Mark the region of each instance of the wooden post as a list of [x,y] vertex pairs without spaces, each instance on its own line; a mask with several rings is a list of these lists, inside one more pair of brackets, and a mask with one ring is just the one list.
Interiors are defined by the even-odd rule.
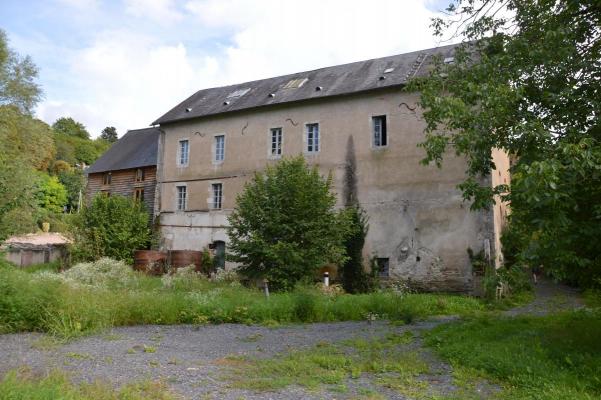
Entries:
[[269,298],[269,294],[268,281],[267,279],[263,279],[263,284],[264,292],[266,297]]
[[323,277],[324,286],[328,287],[329,285],[329,272],[325,271],[327,272],[324,272]]

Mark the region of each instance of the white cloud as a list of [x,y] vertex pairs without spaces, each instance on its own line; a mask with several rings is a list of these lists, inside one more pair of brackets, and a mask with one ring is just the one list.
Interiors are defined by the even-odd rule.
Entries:
[[126,13],[138,17],[147,18],[155,22],[167,24],[181,20],[183,16],[176,8],[176,6],[173,0],[123,0],[126,8]]
[[58,3],[71,7],[77,8],[80,9],[95,9],[98,5],[98,0],[58,0]]
[[[166,21],[180,21],[168,28],[182,41],[168,41],[157,32],[141,33],[133,30],[137,25],[100,32],[90,45],[73,53],[67,78],[77,86],[68,100],[53,94],[39,107],[38,115],[50,123],[58,116],[70,115],[86,124],[95,137],[105,125],[114,125],[121,131],[145,126],[199,89],[371,58],[379,57],[437,46],[429,27],[433,12],[427,8],[427,0],[409,2],[394,0],[369,1],[319,0],[290,1],[264,0],[257,2],[238,0],[190,0],[184,5],[185,13],[168,0],[125,0],[129,11],[144,19],[161,18]],[[191,29],[200,26],[208,31],[204,37],[190,34]],[[207,50],[206,41],[215,36],[226,46],[213,44]]]

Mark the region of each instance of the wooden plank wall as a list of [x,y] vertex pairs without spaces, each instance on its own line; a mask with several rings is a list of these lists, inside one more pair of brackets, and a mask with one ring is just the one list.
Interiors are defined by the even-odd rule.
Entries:
[[88,180],[86,190],[86,199],[88,203],[98,192],[106,192],[112,195],[120,195],[128,197],[133,197],[135,188],[144,188],[144,202],[149,213],[152,217],[154,210],[155,191],[156,183],[156,166],[144,167],[144,181],[140,182],[135,182],[136,169],[111,171],[112,180],[110,185],[102,185],[104,173],[93,173],[88,175]]

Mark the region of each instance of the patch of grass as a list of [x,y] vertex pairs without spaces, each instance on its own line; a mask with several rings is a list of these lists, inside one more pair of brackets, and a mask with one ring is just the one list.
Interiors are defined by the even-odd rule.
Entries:
[[242,342],[250,343],[260,341],[258,340],[262,339],[263,335],[259,333],[257,333],[255,334],[249,335],[245,337],[238,339]]
[[349,340],[338,345],[326,344],[319,344],[308,350],[295,351],[271,359],[239,360],[231,365],[232,369],[231,379],[233,386],[258,391],[275,390],[291,385],[299,385],[312,390],[324,385],[334,385],[339,388],[348,379],[356,379],[365,374],[388,374],[392,373],[408,382],[413,381],[417,376],[429,372],[429,367],[416,352],[401,347],[410,340],[409,335],[391,335],[382,338]]
[[93,359],[91,358],[93,357],[86,353],[68,352],[65,356],[71,359],[77,359],[81,360],[88,359]]
[[144,345],[143,348],[144,353],[156,353],[156,347],[152,346],[148,346]]
[[592,290],[590,289],[585,291],[583,295],[584,301],[587,307],[596,308],[601,308],[601,290]]
[[[301,288],[289,293],[273,293],[268,300],[260,291],[222,282],[210,282],[205,279],[190,277],[184,285],[178,279],[166,286],[161,278],[130,272],[124,284],[91,285],[67,279],[63,275],[44,272],[40,274],[23,272],[0,261],[0,333],[27,331],[46,332],[63,339],[70,339],[110,327],[147,324],[255,323],[270,326],[304,322],[361,321],[371,314],[378,318],[407,323],[433,315],[470,315],[488,310],[489,306],[477,299],[464,296],[436,294],[412,294],[400,295],[391,291],[385,291],[356,295],[326,296],[314,288]],[[93,277],[86,275],[86,281],[94,282]]]
[[76,385],[71,382],[67,375],[59,371],[43,376],[35,376],[25,371],[10,371],[0,382],[0,399],[21,400],[49,400],[53,399],[70,400],[170,400],[177,398],[169,392],[165,384],[161,382],[147,381],[128,385],[118,390],[113,389],[107,383],[99,382],[88,384]]
[[601,313],[580,311],[541,317],[527,316],[515,318],[494,319],[489,317],[479,318],[464,322],[439,326],[427,334],[425,342],[456,367],[475,373],[480,377],[499,384],[503,390],[496,394],[497,399],[592,399],[601,397],[601,342],[598,338],[601,334]]

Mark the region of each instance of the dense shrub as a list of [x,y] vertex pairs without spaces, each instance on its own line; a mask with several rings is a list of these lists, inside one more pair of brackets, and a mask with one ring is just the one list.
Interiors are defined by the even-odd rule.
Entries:
[[252,181],[246,185],[244,191],[238,196],[235,209],[228,219],[230,224],[228,234],[230,238],[229,259],[241,264],[238,272],[250,279],[267,278],[272,289],[291,290],[299,281],[312,279],[318,268],[326,264],[343,262],[345,258],[345,251],[342,243],[348,227],[345,214],[335,211],[336,197],[331,191],[331,177],[323,178],[316,167],[309,167],[303,157],[281,160],[276,166],[267,168],[264,173],[257,173]]
[[106,196],[98,194],[89,206],[85,207],[74,220],[74,227],[75,244],[73,248],[73,257],[77,260],[93,260],[105,256],[131,263],[133,262],[133,251],[137,249],[145,249],[149,245],[150,239],[149,217],[143,204],[130,198],[119,196]]
[[348,213],[350,222],[350,232],[345,241],[345,245],[347,258],[340,270],[342,283],[344,290],[350,293],[364,293],[372,290],[375,286],[375,281],[371,275],[366,273],[364,264],[363,251],[365,240],[368,230],[367,217],[364,211],[358,206],[353,206],[348,209]]

